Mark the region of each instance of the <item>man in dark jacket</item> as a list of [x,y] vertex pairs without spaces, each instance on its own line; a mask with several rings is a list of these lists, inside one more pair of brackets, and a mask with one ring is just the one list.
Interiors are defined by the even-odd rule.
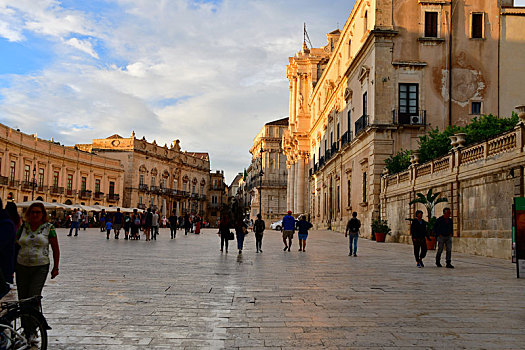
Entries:
[[[347,223],[345,234],[345,238],[346,237],[350,234],[349,245],[349,256],[353,256],[356,257],[357,247],[357,241],[359,236],[359,232],[361,225],[361,223],[359,219],[357,219],[357,212],[353,212],[352,217]],[[353,252],[352,249],[352,244],[353,246]]]
[[450,208],[443,208],[443,215],[437,219],[434,229],[437,238],[438,244],[438,249],[436,255],[436,267],[442,267],[440,262],[443,249],[444,245],[446,246],[446,268],[455,268],[451,263],[452,240],[453,232],[453,223],[451,217],[451,212]]
[[430,239],[427,229],[427,222],[422,219],[424,213],[420,210],[416,210],[416,219],[413,219],[410,227],[410,231],[414,247],[414,255],[417,263],[417,267],[420,268],[424,267],[423,259],[426,257],[427,251],[426,239]]
[[1,200],[0,201],[0,298],[2,298],[9,290],[7,283],[13,284],[13,280],[15,256],[15,245],[16,233],[14,224],[7,213],[3,208]]
[[255,234],[256,242],[256,251],[257,253],[261,252],[262,254],[262,243],[263,235],[265,228],[265,224],[264,220],[262,220],[261,214],[257,214],[257,219],[253,225],[253,229]]

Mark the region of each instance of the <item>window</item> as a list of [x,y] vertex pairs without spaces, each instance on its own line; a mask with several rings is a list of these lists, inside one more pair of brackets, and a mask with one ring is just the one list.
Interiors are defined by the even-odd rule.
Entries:
[[349,178],[347,181],[347,206],[350,207],[351,207],[351,181]]
[[24,182],[29,183],[30,181],[30,165],[25,165],[24,168]]
[[85,177],[81,177],[81,191],[86,191],[87,185],[87,178]]
[[109,184],[109,194],[112,195],[115,193],[115,183],[114,181],[110,181]]
[[471,114],[476,115],[480,115],[481,113],[481,111],[482,103],[478,101],[473,101],[471,104]]
[[139,176],[139,185],[144,185],[144,176],[145,175],[141,174]]
[[139,204],[142,204],[143,202],[143,197],[141,196],[139,196]]
[[44,169],[42,168],[39,169],[38,180],[38,187],[43,187],[44,181]]
[[173,181],[173,189],[177,190],[178,188],[178,181],[179,180],[175,179]]
[[59,171],[55,170],[53,173],[53,187],[57,188],[59,185]]
[[482,13],[472,13],[471,24],[471,38],[476,38],[480,39],[483,38],[483,20],[484,14]]
[[364,18],[364,22],[363,27],[364,27],[363,31],[364,29],[364,34],[366,34],[368,29],[368,13],[369,12],[365,11]]
[[351,132],[351,110],[349,109],[347,113],[347,122],[348,134],[352,133]]
[[424,36],[428,38],[437,38],[438,36],[438,12],[425,12],[425,32]]
[[192,186],[192,194],[193,194],[197,193],[195,192],[196,188],[194,183]]
[[204,185],[201,184],[200,189],[200,195],[202,196],[204,192]]
[[410,84],[400,83],[399,86],[399,123],[404,124],[410,124],[410,116],[418,115],[418,84]]
[[366,203],[367,201],[367,173],[365,172],[363,172],[363,190],[362,188],[363,196],[363,203]]
[[368,115],[367,112],[367,93],[366,91],[363,95],[363,115]]
[[337,124],[336,133],[336,140],[339,140],[340,138],[340,130],[339,123]]
[[73,175],[71,174],[67,174],[67,189],[68,191],[72,191],[73,183]]
[[101,181],[100,179],[96,179],[95,182],[95,193],[100,193],[101,191]]
[[156,176],[152,176],[151,179],[151,186],[155,186],[156,182]]
[[338,214],[340,211],[340,186],[337,186],[336,194],[337,202],[336,209]]
[[9,181],[14,181],[15,179],[15,175],[16,163],[15,161],[11,161],[10,164]]

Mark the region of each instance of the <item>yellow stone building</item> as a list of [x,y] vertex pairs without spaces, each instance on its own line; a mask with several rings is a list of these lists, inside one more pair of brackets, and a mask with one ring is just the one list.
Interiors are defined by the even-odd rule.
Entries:
[[121,194],[123,191],[124,169],[121,165],[120,161],[104,157],[74,148],[61,145],[57,142],[39,139],[36,135],[29,135],[0,124],[0,195],[4,202],[9,198],[17,202],[36,200],[66,204],[77,204],[111,206],[122,206]]
[[[262,218],[265,222],[267,227],[274,221],[280,220],[286,214],[287,208],[287,160],[282,147],[282,138],[288,127],[288,118],[282,118],[265,124],[253,140],[253,145],[250,150],[252,156],[252,160],[247,172],[248,176],[246,188],[250,195],[250,218],[255,221],[258,213],[261,212]],[[264,171],[262,177],[260,175],[260,170]]]
[[307,213],[316,227],[343,230],[353,210],[363,223],[362,233],[369,235],[371,220],[380,216],[380,181],[386,158],[402,149],[417,149],[418,137],[430,129],[465,123],[480,113],[510,116],[514,107],[522,102],[520,82],[524,81],[525,71],[523,24],[523,9],[513,7],[513,0],[416,1],[396,0],[357,0],[343,29],[329,33],[327,46],[310,49],[304,42],[302,50],[289,59],[286,75],[290,81],[290,125],[283,138],[283,147],[288,159],[288,205],[296,214]]
[[104,139],[94,139],[91,144],[77,144],[77,148],[120,161],[123,165],[125,170],[123,193],[123,207],[135,207],[143,209],[150,207],[157,209],[164,215],[168,216],[174,209],[179,216],[186,212],[200,215],[206,218],[208,214],[208,204],[207,197],[210,180],[210,162],[208,153],[204,153],[181,151],[179,140],[174,141],[170,147],[157,145],[155,141],[149,143],[145,138],[137,139],[134,133],[128,138],[124,138],[118,135],[114,135]]

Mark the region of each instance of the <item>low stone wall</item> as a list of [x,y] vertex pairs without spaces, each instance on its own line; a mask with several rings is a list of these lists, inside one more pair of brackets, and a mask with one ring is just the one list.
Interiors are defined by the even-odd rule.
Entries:
[[417,209],[425,211],[422,205],[418,204],[410,206],[409,202],[416,198],[416,193],[420,192],[425,194],[431,188],[448,199],[448,203],[437,204],[435,215],[439,217],[444,207],[451,207],[454,226],[454,251],[507,259],[511,259],[512,221],[512,207],[513,197],[524,196],[524,175],[525,155],[524,148],[525,126],[521,123],[513,130],[488,141],[467,147],[456,147],[447,156],[422,164],[413,164],[407,171],[393,175],[381,177],[381,216],[388,221],[392,229],[392,236],[386,238],[391,241],[410,243],[409,222],[405,218],[413,218]]

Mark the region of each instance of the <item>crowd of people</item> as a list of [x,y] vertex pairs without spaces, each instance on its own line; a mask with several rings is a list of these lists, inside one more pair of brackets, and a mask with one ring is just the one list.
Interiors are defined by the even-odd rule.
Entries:
[[[187,213],[178,217],[174,210],[169,217],[161,216],[158,210],[150,208],[141,212],[136,209],[131,213],[122,213],[119,207],[116,212],[108,213],[103,209],[99,215],[99,227],[101,232],[106,232],[106,238],[109,240],[113,230],[114,239],[119,239],[121,230],[124,230],[124,240],[140,240],[141,236],[140,233],[143,233],[146,241],[156,240],[159,233],[159,228],[170,227],[171,239],[175,239],[178,229],[184,230],[185,234],[191,233],[200,234],[201,228],[204,224],[203,219],[198,215],[191,215]],[[80,210],[75,210],[72,215],[73,218],[68,236],[72,236],[72,232],[75,228],[75,236],[78,236],[78,220],[81,220],[82,215]]]

